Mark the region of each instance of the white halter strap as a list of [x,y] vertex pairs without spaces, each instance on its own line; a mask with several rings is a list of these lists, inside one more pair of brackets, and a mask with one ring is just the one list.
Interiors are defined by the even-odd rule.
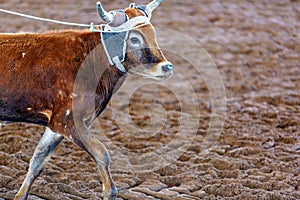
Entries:
[[113,27],[108,24],[105,25],[105,27],[104,31],[111,32],[119,32],[128,31],[133,29],[138,25],[140,24],[145,25],[150,23],[150,18],[143,16],[139,16],[131,19],[121,25],[117,27]]
[[101,37],[102,43],[106,53],[108,59],[111,65],[115,65],[122,73],[126,73],[126,70],[123,65],[122,62],[124,62],[127,48],[127,44],[126,41],[128,37],[129,31],[134,29],[140,24],[144,26],[145,25],[150,23],[150,18],[142,16],[138,16],[131,19],[121,25],[117,27],[110,26],[109,24],[102,25],[101,32]]

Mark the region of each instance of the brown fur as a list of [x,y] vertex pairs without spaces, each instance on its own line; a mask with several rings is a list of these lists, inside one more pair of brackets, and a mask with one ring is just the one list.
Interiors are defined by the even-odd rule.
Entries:
[[[0,106],[5,104],[5,109],[1,106],[0,112],[7,116],[1,120],[18,121],[26,121],[48,126],[53,130],[65,135],[69,136],[64,127],[69,123],[63,117],[67,110],[72,110],[72,94],[74,81],[77,73],[87,55],[101,43],[100,38],[98,33],[92,33],[85,31],[61,31],[42,34],[0,34],[0,92]],[[110,95],[108,90],[113,90],[113,88],[108,88],[107,84],[113,79],[118,79],[122,75],[113,67],[109,67],[102,77],[103,83],[107,90],[102,92],[106,95]],[[105,61],[103,66],[97,66],[100,68],[104,68],[108,67],[107,62]],[[104,59],[106,58],[103,51],[103,55],[98,56]],[[45,112],[51,113],[51,116],[45,116]]]

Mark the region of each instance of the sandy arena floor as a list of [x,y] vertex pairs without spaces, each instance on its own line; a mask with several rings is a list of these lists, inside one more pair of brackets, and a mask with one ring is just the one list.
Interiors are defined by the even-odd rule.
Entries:
[[[175,66],[176,72],[171,80],[160,83],[135,77],[129,77],[125,84],[116,95],[109,107],[93,127],[93,132],[104,141],[110,152],[112,159],[112,174],[119,190],[118,199],[145,200],[161,199],[166,200],[218,199],[267,200],[295,200],[300,198],[300,44],[300,2],[295,0],[230,0],[226,1],[210,0],[170,0],[165,2],[154,12],[152,22],[157,27],[161,27],[158,37],[160,45],[165,47],[166,55]],[[33,185],[29,199],[58,199],[62,200],[101,199],[101,189],[100,176],[93,162],[86,153],[65,138],[44,171]],[[13,199],[25,176],[31,156],[45,128],[28,124],[2,124],[0,131],[0,199]],[[42,3],[38,1],[1,0],[0,7],[47,18],[83,23],[101,23],[96,13],[94,0],[79,1],[47,0]],[[40,32],[70,27],[30,20],[0,13],[0,32]],[[221,124],[225,110],[212,117],[215,108],[222,103],[226,103],[226,117],[224,126],[219,135],[209,131],[211,121],[217,121]],[[220,89],[220,94],[226,94],[226,100],[214,107],[212,91],[209,87],[215,83],[220,85],[224,84],[225,90]],[[107,10],[123,8],[133,1],[102,0]],[[215,75],[220,74],[222,79],[218,80],[210,77],[202,66],[210,67],[210,63],[216,63],[217,69]],[[190,45],[178,37],[181,33],[196,45]],[[207,150],[206,145],[208,141],[217,142]],[[192,57],[187,59],[176,51]],[[135,3],[143,4],[149,1],[142,0]],[[204,50],[209,54],[196,55]],[[191,63],[189,59],[196,59],[196,63]],[[162,28],[170,29],[175,32],[169,32]],[[169,165],[161,167],[165,162]],[[213,130],[219,130],[217,125]]]

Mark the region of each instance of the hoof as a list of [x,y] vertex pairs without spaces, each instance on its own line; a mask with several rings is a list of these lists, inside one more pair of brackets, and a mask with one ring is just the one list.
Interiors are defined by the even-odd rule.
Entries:
[[111,189],[108,191],[104,193],[104,195],[103,200],[115,200],[117,197],[117,192],[118,194],[117,189],[114,185],[113,185]]
[[27,200],[28,195],[26,194],[27,195],[23,195],[17,194],[14,198],[13,200]]

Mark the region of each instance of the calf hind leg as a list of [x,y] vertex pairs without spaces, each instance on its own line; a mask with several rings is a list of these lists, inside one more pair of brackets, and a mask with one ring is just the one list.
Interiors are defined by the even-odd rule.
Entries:
[[62,140],[63,136],[53,132],[48,128],[46,128],[45,132],[39,142],[35,150],[32,158],[31,159],[29,169],[20,189],[15,198],[15,200],[23,200],[27,199],[28,193],[31,186],[34,181],[39,175],[43,170],[46,164],[49,160],[55,149]]

